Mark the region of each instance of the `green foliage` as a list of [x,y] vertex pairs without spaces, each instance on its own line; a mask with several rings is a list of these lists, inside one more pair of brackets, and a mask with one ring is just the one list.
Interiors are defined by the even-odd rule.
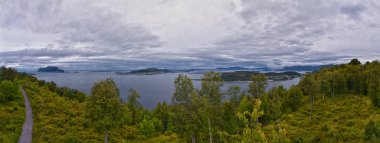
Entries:
[[91,96],[87,102],[85,114],[86,118],[93,127],[99,131],[104,131],[107,139],[108,136],[107,132],[116,126],[118,126],[121,120],[122,114],[123,114],[119,95],[119,91],[117,87],[115,82],[111,79],[105,79],[107,80],[100,81],[94,84],[91,91]]
[[379,142],[380,140],[380,123],[378,122],[376,123],[372,120],[370,120],[367,124],[365,128],[364,137],[365,140],[368,141],[375,142]]
[[261,96],[265,91],[265,87],[268,83],[267,84],[267,79],[265,75],[263,74],[257,74],[259,75],[255,75],[251,77],[251,83],[249,85],[248,94],[249,92],[252,96],[257,97]]
[[140,96],[138,92],[134,89],[133,88],[129,90],[129,93],[127,103],[126,103],[129,110],[130,110],[132,118],[131,125],[135,125],[140,122],[141,117],[140,113],[142,109],[142,106],[140,102],[139,101]]
[[302,91],[297,87],[299,86],[291,86],[288,91],[287,94],[287,96],[284,102],[284,109],[289,109],[291,111],[296,111],[302,104],[303,95]]
[[194,140],[199,140],[204,126],[204,114],[203,105],[203,101],[199,95],[195,92],[193,84],[191,79],[184,75],[179,75],[175,80],[175,91],[172,98],[173,106],[173,119],[174,131],[182,138],[186,141]]
[[[363,136],[368,120],[378,120],[380,114],[379,110],[372,106],[369,98],[365,96],[361,96],[345,95],[347,96],[342,96],[327,98],[325,100],[319,99],[314,102],[313,115],[314,120],[310,123],[308,118],[309,114],[309,106],[307,103],[300,106],[298,110],[284,115],[279,119],[282,129],[286,130],[286,137],[290,139],[291,142],[311,142],[315,141],[324,142],[363,142]],[[270,140],[274,138],[272,132],[277,129],[278,123],[274,122],[267,125],[262,129]]]
[[361,65],[361,62],[356,58],[353,59],[347,64],[352,65]]
[[0,81],[4,80],[8,80],[12,81],[16,78],[18,74],[16,70],[17,69],[12,68],[0,67]]
[[[11,98],[16,99],[21,99],[19,100],[11,100],[4,102],[0,102],[0,142],[5,142],[3,143],[12,142],[17,142],[19,138],[24,120],[25,109],[24,108],[24,102],[21,98],[21,94],[17,85],[16,85],[15,89],[17,89],[17,95],[13,95],[16,96]],[[5,92],[7,93],[11,91],[6,91],[2,88],[1,90],[0,88],[0,92]],[[2,83],[6,82],[8,84],[12,83],[9,81],[3,81]]]
[[144,136],[145,137],[147,138],[152,136],[155,132],[155,126],[153,121],[151,120],[144,119],[139,125],[139,129],[140,131]]
[[205,102],[205,108],[207,113],[206,113],[208,120],[208,135],[211,143],[217,132],[217,130],[221,127],[222,121],[221,122],[222,111],[222,100],[223,96],[221,90],[221,86],[223,85],[223,81],[221,77],[220,73],[211,71],[203,74],[203,76],[201,79],[201,86],[200,93],[203,98]]
[[243,124],[244,126],[242,137],[242,142],[244,143],[267,142],[266,138],[264,134],[261,130],[261,125],[258,121],[258,120],[264,113],[261,109],[261,101],[258,99],[256,99],[254,104],[253,111],[251,112],[246,111],[242,113],[238,113],[237,115]]
[[372,101],[372,104],[377,107],[380,107],[380,64],[376,64],[378,65],[373,67],[368,71],[368,94],[370,97]]
[[168,130],[169,122],[170,111],[169,106],[165,103],[167,102],[163,102],[162,104],[160,103],[159,102],[153,112],[154,117],[161,123],[161,126],[158,126],[156,128],[158,127],[158,130],[156,131],[161,131],[163,133]]
[[232,135],[228,133],[225,131],[218,131],[217,133],[219,137],[219,142],[224,143],[240,143],[240,139],[241,140],[239,135]]
[[227,94],[229,97],[231,103],[234,108],[238,107],[240,102],[241,101],[243,97],[243,93],[241,91],[241,87],[239,86],[230,86],[227,92]]
[[8,102],[13,101],[21,98],[20,94],[21,95],[19,87],[20,86],[16,85],[18,84],[11,81],[5,80],[0,82],[0,103]]

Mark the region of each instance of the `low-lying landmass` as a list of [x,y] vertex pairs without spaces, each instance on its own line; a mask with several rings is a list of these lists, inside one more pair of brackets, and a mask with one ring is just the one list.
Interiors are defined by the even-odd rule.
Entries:
[[[250,81],[252,76],[254,76],[260,74],[260,72],[256,71],[235,71],[233,72],[225,72],[221,74],[222,79],[225,81]],[[261,73],[265,75],[268,80],[278,81],[283,80],[290,80],[294,78],[297,78],[302,76],[303,75],[297,72],[269,72],[265,73]]]
[[129,72],[123,73],[125,72],[116,72],[116,74],[123,75],[154,75],[159,74],[170,73],[171,71],[167,69],[150,68],[149,68],[145,68],[147,69],[134,70]]
[[52,66],[48,66],[45,68],[40,68],[39,67],[38,72],[48,72],[59,73],[63,73],[64,71],[64,70],[57,68],[59,67]]

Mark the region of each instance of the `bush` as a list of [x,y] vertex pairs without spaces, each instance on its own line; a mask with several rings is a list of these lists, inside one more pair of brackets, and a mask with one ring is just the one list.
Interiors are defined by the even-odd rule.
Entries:
[[0,102],[7,102],[15,100],[20,98],[20,90],[17,84],[7,80],[5,81],[0,82]]
[[150,137],[154,134],[155,130],[155,128],[154,123],[150,120],[145,119],[140,123],[139,128],[140,132],[146,137]]

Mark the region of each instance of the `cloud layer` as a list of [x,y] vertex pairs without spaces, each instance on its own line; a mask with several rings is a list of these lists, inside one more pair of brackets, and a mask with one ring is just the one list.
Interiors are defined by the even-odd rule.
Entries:
[[258,0],[194,0],[190,1],[172,0],[129,0],[125,1],[111,0],[104,2],[88,0],[13,0],[11,1],[0,1],[0,65],[14,66],[20,68],[36,68],[40,66],[53,65],[61,66],[70,69],[133,69],[147,67],[177,68],[235,66],[255,67],[259,66],[280,67],[290,65],[322,64],[346,62],[350,58],[356,57],[363,60],[374,60],[378,58],[380,51],[380,2],[376,0],[361,1],[357,0]]

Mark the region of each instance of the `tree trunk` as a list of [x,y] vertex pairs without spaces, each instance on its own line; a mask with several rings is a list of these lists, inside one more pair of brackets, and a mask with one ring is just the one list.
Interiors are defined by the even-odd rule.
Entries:
[[196,143],[196,139],[194,133],[192,133],[192,143]]
[[105,133],[105,143],[108,143],[108,130],[106,128]]
[[210,143],[212,143],[212,133],[211,124],[211,120],[209,116],[208,120],[209,124],[209,133],[210,139]]
[[313,103],[313,99],[312,95],[308,95],[310,96],[310,107],[309,120],[310,124],[312,121],[312,109]]

